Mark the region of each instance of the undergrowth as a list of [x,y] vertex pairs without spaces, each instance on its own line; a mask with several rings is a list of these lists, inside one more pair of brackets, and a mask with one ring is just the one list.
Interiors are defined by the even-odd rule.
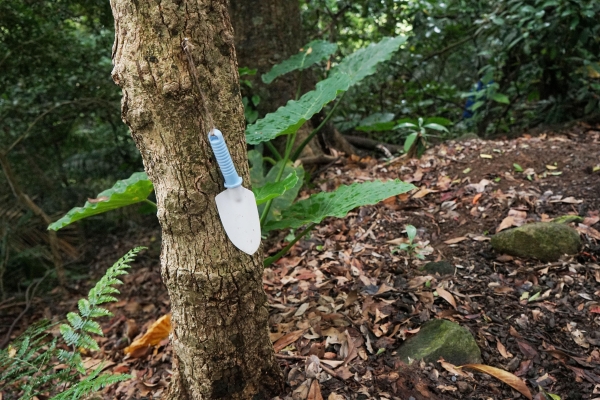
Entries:
[[131,250],[113,265],[89,292],[88,297],[78,301],[79,313],[71,312],[67,314],[67,322],[60,325],[60,337],[51,339],[49,330],[56,325],[45,319],[31,326],[5,349],[0,351],[0,387],[4,388],[5,400],[18,399],[33,399],[41,396],[55,400],[76,400],[99,390],[108,385],[131,378],[130,375],[102,373],[103,363],[94,368],[85,368],[81,353],[89,351],[96,351],[100,349],[97,342],[91,335],[103,335],[102,329],[96,320],[101,317],[112,316],[111,312],[99,305],[118,300],[113,296],[120,292],[113,286],[123,284],[117,277],[126,273],[134,257],[145,247],[138,247]]

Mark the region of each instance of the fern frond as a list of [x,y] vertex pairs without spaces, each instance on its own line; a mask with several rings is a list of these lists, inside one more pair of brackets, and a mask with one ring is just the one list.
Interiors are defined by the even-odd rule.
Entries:
[[106,386],[119,382],[131,379],[131,375],[123,374],[105,374],[99,375],[103,367],[101,363],[93,372],[82,380],[65,391],[51,398],[51,400],[68,400],[79,399],[84,395],[88,395],[91,393],[96,392]]
[[[33,325],[5,349],[0,351],[0,384],[4,387],[11,387],[17,389],[19,399],[30,400],[42,394],[61,392],[51,399],[58,400],[75,400],[111,384],[132,378],[128,375],[101,374],[102,365],[90,372],[85,369],[79,349],[99,351],[99,346],[90,334],[103,335],[101,327],[94,319],[113,315],[108,310],[98,305],[117,300],[113,295],[120,292],[112,286],[123,284],[117,276],[125,274],[136,254],[144,248],[140,246],[130,251],[113,265],[89,292],[88,298],[79,300],[78,305],[79,313],[71,312],[67,314],[67,322],[60,325],[59,330],[63,341],[70,347],[71,352],[57,347],[57,339],[51,340],[48,331],[53,325],[48,321],[41,321]],[[58,360],[66,367],[57,371],[52,364],[53,360]],[[9,396],[5,399],[10,400],[14,398]]]

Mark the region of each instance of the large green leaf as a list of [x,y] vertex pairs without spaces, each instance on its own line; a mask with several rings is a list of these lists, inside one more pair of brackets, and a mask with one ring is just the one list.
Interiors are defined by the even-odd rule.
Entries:
[[252,189],[255,195],[257,205],[259,205],[283,195],[287,190],[294,188],[298,181],[298,177],[295,170],[286,177],[278,182],[269,182],[260,187],[253,187]]
[[367,76],[373,74],[378,63],[388,60],[392,55],[407,39],[403,35],[392,38],[385,38],[378,43],[370,45],[357,51],[345,58],[331,73],[329,77],[316,85],[316,89],[305,94],[297,101],[291,100],[285,105],[273,113],[269,113],[262,119],[247,127],[246,136],[248,144],[256,144],[274,139],[278,136],[296,132],[307,120],[322,109],[324,105],[335,99],[339,93],[343,92]]
[[[274,198],[268,215],[266,221],[279,219],[281,216],[281,211],[290,207],[296,198],[304,182],[304,170],[302,166],[294,167],[289,161],[283,172],[282,177],[289,177],[291,173],[297,177],[297,182],[291,187],[287,189],[279,196]],[[256,190],[267,185],[276,185],[275,181],[279,171],[283,165],[281,160],[267,172],[265,171],[263,158],[261,153],[255,150],[248,151],[248,158],[251,165],[250,174],[253,190]],[[262,214],[265,204],[258,204],[259,215]]]
[[72,209],[64,216],[57,221],[49,225],[48,229],[56,231],[74,222],[84,218],[145,201],[153,190],[153,184],[148,178],[145,172],[138,172],[133,174],[128,179],[117,181],[113,187],[100,193],[91,201],[87,201],[83,207],[77,207]]
[[268,222],[263,229],[263,233],[276,229],[297,228],[309,223],[320,223],[325,217],[335,217],[342,218],[351,210],[357,207],[375,204],[390,197],[415,189],[414,185],[398,180],[384,182],[376,181],[353,184],[349,186],[343,185],[333,192],[323,192],[315,194],[306,199],[298,201],[289,208],[281,212],[281,220]]
[[268,72],[262,75],[262,79],[264,83],[268,84],[280,76],[295,70],[303,70],[328,57],[337,50],[337,44],[321,40],[314,40],[306,45],[300,52],[279,64],[277,64]]

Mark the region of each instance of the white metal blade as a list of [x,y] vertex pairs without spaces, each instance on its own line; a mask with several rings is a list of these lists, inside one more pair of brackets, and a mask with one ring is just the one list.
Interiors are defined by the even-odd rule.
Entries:
[[261,239],[260,218],[259,220],[258,210],[253,192],[241,186],[226,190],[215,197],[220,218],[229,239],[237,248],[250,255],[254,254],[260,246]]

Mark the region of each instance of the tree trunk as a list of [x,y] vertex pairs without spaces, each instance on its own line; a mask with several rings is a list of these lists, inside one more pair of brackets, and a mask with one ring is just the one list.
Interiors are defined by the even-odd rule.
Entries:
[[[260,117],[285,105],[290,99],[295,99],[300,85],[300,95],[314,89],[317,80],[309,70],[302,71],[302,77],[299,71],[289,73],[279,77],[267,86],[262,82],[261,75],[267,72],[275,65],[298,53],[306,43],[303,33],[299,0],[264,0],[258,1],[230,0],[231,15],[235,33],[235,45],[240,66],[258,69],[257,75],[247,77],[252,83],[252,94],[257,95],[262,99],[257,107]],[[327,144],[349,154],[354,151],[339,133],[329,135],[327,131]],[[324,154],[324,146],[317,140],[312,140],[302,153],[302,157],[317,157]],[[315,125],[308,121],[298,132],[296,143],[301,143],[310,133]],[[285,148],[285,139],[277,147]]]
[[[247,186],[249,180],[244,131],[244,122],[232,29],[227,10],[227,1],[187,0],[111,0],[116,34],[113,50],[113,80],[123,89],[122,114],[142,155],[146,171],[154,184],[162,233],[162,275],[170,296],[174,330],[171,337],[174,352],[173,373],[168,399],[256,399],[269,398],[281,392],[283,379],[268,334],[268,308],[262,285],[262,250],[251,257],[238,250],[228,241],[219,218],[214,198],[223,189],[223,180],[209,146],[207,135],[212,121],[224,134],[237,169]],[[189,46],[192,63],[181,47],[185,37]]]

